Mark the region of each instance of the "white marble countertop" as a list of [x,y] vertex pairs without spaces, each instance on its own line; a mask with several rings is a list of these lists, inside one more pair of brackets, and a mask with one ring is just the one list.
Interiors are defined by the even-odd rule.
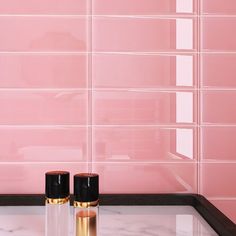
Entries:
[[[218,235],[207,223],[193,207],[189,206],[99,206],[99,236],[136,236],[141,235],[154,236],[209,236]],[[45,207],[35,206],[27,207],[0,207],[0,236],[45,236]],[[73,215],[73,208],[71,208],[71,215]]]

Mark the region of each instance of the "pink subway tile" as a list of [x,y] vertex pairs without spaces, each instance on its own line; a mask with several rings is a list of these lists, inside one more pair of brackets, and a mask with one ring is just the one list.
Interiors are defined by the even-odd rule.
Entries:
[[228,217],[236,224],[236,200],[210,200],[213,205],[214,205]]
[[235,104],[236,98],[236,92],[234,91],[202,91],[202,122],[205,123],[218,123],[231,124],[235,124],[236,122],[236,108]]
[[196,164],[130,164],[125,163],[113,164],[97,164],[99,163],[93,165],[93,171],[94,171],[100,174],[100,185],[101,193],[174,193],[189,193],[196,192]]
[[236,137],[236,127],[202,127],[201,142],[202,149],[201,154],[203,160],[212,161],[236,161],[236,147],[235,143]]
[[111,162],[115,162],[119,161],[124,162],[143,162],[152,161],[156,162],[161,161],[193,161],[196,157],[196,140],[194,128],[168,128],[142,127],[144,128],[136,127],[103,127],[99,128],[94,128],[93,139],[93,161]]
[[235,68],[236,60],[236,55],[234,54],[203,54],[202,57],[202,85],[205,87],[230,87],[228,88],[236,87],[236,79],[235,81],[236,73],[236,66]]
[[136,51],[140,52],[167,51],[193,51],[196,45],[195,38],[195,20],[192,18],[167,18],[125,17],[94,17],[93,24],[93,47],[94,51],[126,51],[131,52]]
[[0,14],[86,14],[88,6],[88,0],[49,0],[51,1],[45,0],[39,0],[41,1],[35,0],[3,0],[1,1],[0,10]]
[[73,193],[73,189],[72,176],[77,173],[83,172],[87,172],[87,163],[60,163],[54,162],[52,163],[18,163],[0,164],[0,194],[45,194],[45,173],[48,171],[61,170],[65,171],[69,171],[71,175],[71,183],[70,192]]
[[225,1],[219,0],[203,0],[202,3],[202,12],[205,14],[224,14],[228,15],[232,14],[236,14],[236,1],[234,0],[223,0]]
[[145,15],[168,14],[176,14],[180,13],[181,14],[185,13],[189,14],[194,13],[196,9],[195,5],[197,1],[191,0],[164,0],[166,1],[160,0],[119,0],[120,1],[114,0],[94,0],[93,5],[93,14],[110,15]]
[[93,86],[100,88],[154,88],[163,87],[176,88],[194,87],[196,79],[196,59],[194,55],[185,54],[173,55],[166,54],[152,55],[140,55],[118,54],[95,54],[93,57]]
[[80,128],[58,127],[6,127],[2,126],[0,129],[0,162],[53,162],[86,161],[87,155],[87,129],[82,127]]
[[116,124],[120,125],[123,124],[129,125],[140,124],[193,124],[195,121],[195,105],[194,107],[195,99],[195,93],[192,91],[181,91],[177,92],[171,91],[172,92],[163,91],[155,92],[157,91],[134,90],[130,90],[128,91],[95,91],[93,94],[93,120],[94,124]]
[[36,124],[45,125],[70,124],[87,124],[87,93],[83,91],[51,91],[45,90],[47,91],[0,91],[0,124],[17,124],[32,125]]
[[64,51],[87,51],[87,24],[86,17],[76,17],[50,16],[46,17],[34,16],[30,17],[16,16],[0,16],[0,37],[1,41],[0,46],[0,51],[55,51],[59,52]]
[[86,88],[87,84],[87,59],[86,55],[77,55],[61,54],[57,55],[53,54],[40,54],[36,55],[28,54],[0,54],[0,87],[17,88],[82,88]]
[[236,27],[236,18],[232,17],[203,17],[202,20],[202,49],[205,51],[235,51],[236,49],[236,34],[234,30]]
[[201,171],[200,175],[201,179],[200,185],[201,187],[201,191],[200,193],[207,197],[223,197],[227,198],[232,197],[236,197],[236,188],[235,188],[233,183],[235,183],[236,177],[236,164],[228,163],[203,163],[205,164],[201,164]]

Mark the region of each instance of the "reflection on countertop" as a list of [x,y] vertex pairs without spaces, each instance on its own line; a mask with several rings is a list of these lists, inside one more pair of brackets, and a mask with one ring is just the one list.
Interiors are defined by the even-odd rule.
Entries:
[[[144,235],[151,236],[155,235],[164,236],[213,236],[218,235],[207,223],[193,207],[189,206],[100,206],[99,211],[99,236],[109,236],[113,235],[120,236],[131,236]],[[21,206],[14,207],[0,207],[0,236],[45,236],[45,207],[39,206],[29,206],[31,207]],[[73,223],[73,209],[71,206],[71,230]]]

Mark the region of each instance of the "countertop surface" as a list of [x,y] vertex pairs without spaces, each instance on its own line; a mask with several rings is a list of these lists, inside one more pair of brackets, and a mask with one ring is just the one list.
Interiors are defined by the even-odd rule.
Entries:
[[[140,235],[155,236],[153,235],[162,236],[209,236],[218,235],[208,224],[193,207],[189,206],[99,206],[99,236],[109,236],[113,235],[120,236],[136,236]],[[16,207],[8,206],[0,207],[0,236],[45,236],[45,207],[41,206],[14,206]],[[73,223],[73,209],[71,206],[71,226]]]

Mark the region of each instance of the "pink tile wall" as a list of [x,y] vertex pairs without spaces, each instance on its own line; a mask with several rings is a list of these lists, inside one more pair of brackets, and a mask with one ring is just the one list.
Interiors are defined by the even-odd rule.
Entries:
[[[236,189],[230,184],[236,181],[236,162],[235,149],[236,127],[236,112],[235,105],[236,97],[235,66],[236,38],[234,32],[236,25],[236,5],[234,0],[225,0],[223,5],[220,0],[119,0],[53,0],[49,1],[25,0],[3,0],[0,9],[0,179],[0,193],[42,193],[44,189],[44,172],[54,169],[70,170],[72,174],[84,171],[97,171],[101,177],[101,193],[199,193],[204,195],[232,219],[236,222]],[[37,186],[32,182],[36,177],[39,181]]]
[[236,178],[235,132],[236,116],[235,104],[236,100],[235,79],[236,74],[235,67],[235,54],[236,48],[235,39],[236,19],[235,21],[236,5],[235,1],[231,0],[222,1],[218,0],[201,0],[200,17],[200,70],[199,93],[200,97],[199,110],[199,132],[200,136],[199,151],[199,176],[200,180],[199,185],[199,192],[205,196],[236,223],[236,189],[234,185]]

